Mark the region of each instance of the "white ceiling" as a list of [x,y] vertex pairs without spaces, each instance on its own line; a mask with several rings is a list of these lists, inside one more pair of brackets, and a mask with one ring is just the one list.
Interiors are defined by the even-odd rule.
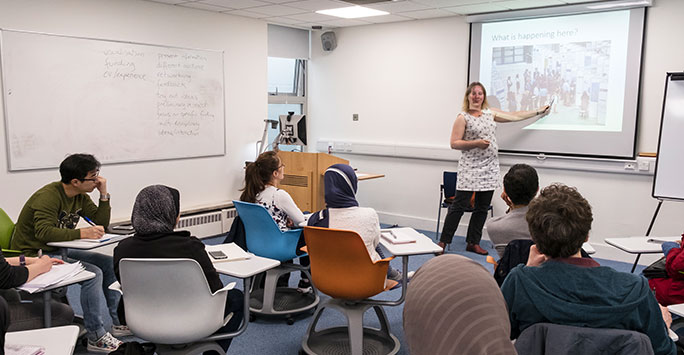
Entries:
[[344,19],[315,13],[315,11],[334,8],[345,7],[354,5],[340,0],[147,0],[171,5],[187,7],[221,13],[261,19],[269,23],[301,28],[309,29],[313,26],[321,26],[325,29],[381,23],[407,21],[418,19],[422,19],[505,11],[581,3],[598,2],[602,0],[403,0],[391,1],[367,5],[369,7],[389,12],[390,15],[379,16],[356,19]]

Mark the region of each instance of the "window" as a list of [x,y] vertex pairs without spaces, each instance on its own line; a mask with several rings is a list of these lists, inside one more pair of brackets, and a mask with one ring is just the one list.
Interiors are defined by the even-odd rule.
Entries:
[[[305,94],[306,72],[306,60],[285,58],[268,57],[268,119],[278,121],[280,115],[287,115],[289,111],[298,114],[306,114],[306,98]],[[272,145],[279,132],[279,128],[272,128],[271,125],[267,125],[268,134],[265,144],[267,144],[266,150],[272,149]],[[297,145],[279,145],[280,150],[288,151],[301,150],[301,147]]]

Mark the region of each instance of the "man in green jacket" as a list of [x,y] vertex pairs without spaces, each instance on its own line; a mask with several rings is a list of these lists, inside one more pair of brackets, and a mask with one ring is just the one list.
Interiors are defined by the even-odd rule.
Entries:
[[582,258],[580,251],[582,244],[587,241],[593,218],[590,205],[576,189],[560,184],[553,184],[543,189],[530,204],[526,217],[532,239],[536,244],[531,247],[527,265],[519,265],[512,269],[503,284],[501,290],[508,307],[511,326],[511,339],[517,338],[523,330],[537,323],[549,323],[591,328],[607,328],[631,330],[648,335],[655,355],[676,355],[676,346],[668,335],[668,327],[672,320],[667,310],[660,307],[651,291],[645,278],[601,266],[591,258]]
[[[21,210],[12,239],[11,248],[20,250],[28,256],[35,256],[40,251],[55,254],[58,248],[48,246],[47,243],[80,239],[97,239],[103,236],[110,219],[110,196],[107,190],[107,180],[99,175],[100,163],[91,154],[74,154],[67,157],[60,165],[61,181],[53,182],[41,188],[32,195]],[[122,342],[104,329],[102,317],[100,313],[102,296],[106,299],[109,312],[113,322],[112,333],[117,336],[131,335],[129,328],[120,325],[116,312],[119,296],[116,292],[109,290],[108,286],[116,280],[113,270],[113,262],[111,256],[85,250],[69,249],[67,255],[69,262],[80,261],[88,271],[95,273],[95,278],[81,282],[81,303],[88,341],[87,351],[108,353],[116,349]],[[97,189],[100,194],[99,202],[96,206],[87,194]],[[76,229],[80,218],[84,218],[90,225],[89,227]]]

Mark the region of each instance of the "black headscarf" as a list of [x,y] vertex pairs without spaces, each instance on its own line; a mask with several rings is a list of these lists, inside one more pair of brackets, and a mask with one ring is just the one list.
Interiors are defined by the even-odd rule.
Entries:
[[325,188],[325,200],[327,208],[343,208],[359,206],[355,196],[357,189],[357,177],[352,167],[345,164],[334,164],[327,169],[324,176]]
[[180,209],[180,194],[178,190],[164,185],[154,185],[143,188],[137,195],[133,209],[131,219],[132,224],[137,234],[145,235],[161,233],[168,233],[173,232]]

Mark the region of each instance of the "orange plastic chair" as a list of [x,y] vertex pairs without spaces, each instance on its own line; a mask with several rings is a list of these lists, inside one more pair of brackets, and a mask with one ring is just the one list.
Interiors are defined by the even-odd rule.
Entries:
[[[359,355],[367,353],[394,354],[399,350],[399,340],[390,331],[386,315],[380,303],[368,298],[374,296],[389,288],[385,281],[391,257],[373,262],[362,239],[356,232],[343,230],[313,227],[305,227],[303,231],[311,263],[310,266],[312,281],[315,287],[332,298],[317,309],[302,343],[303,353],[312,354],[328,353],[331,346],[339,345],[343,352],[351,351],[351,355]],[[330,328],[316,331],[316,326],[325,308],[334,308],[347,317],[348,326]],[[379,320],[380,328],[363,327],[363,315],[369,308],[373,308]]]

